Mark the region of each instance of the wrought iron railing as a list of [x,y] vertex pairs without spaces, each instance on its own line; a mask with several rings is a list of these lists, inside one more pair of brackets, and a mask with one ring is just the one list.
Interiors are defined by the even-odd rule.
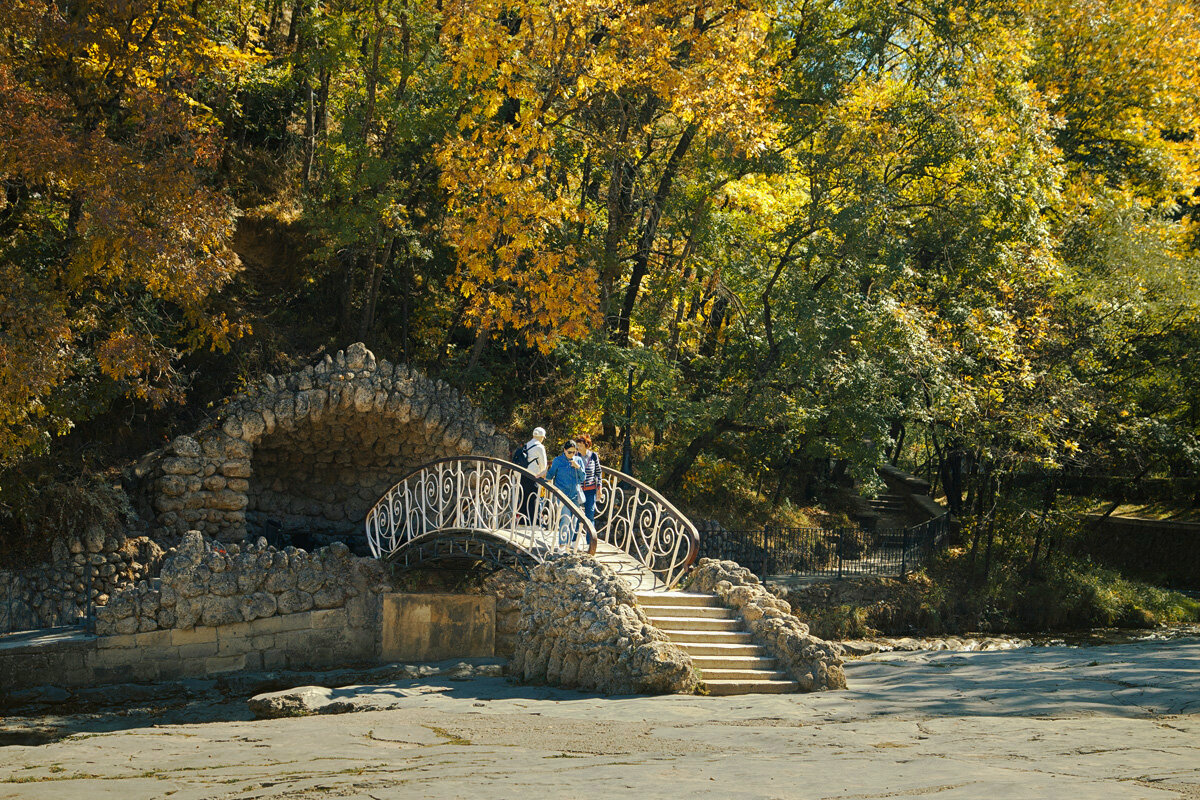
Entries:
[[389,558],[416,542],[450,532],[484,532],[540,560],[552,552],[579,548],[577,542],[590,541],[589,552],[595,553],[596,541],[595,528],[579,507],[558,488],[533,476],[530,472],[507,461],[483,456],[446,458],[425,464],[401,480],[368,512],[365,522],[368,544],[375,558]]
[[600,539],[627,553],[648,568],[669,588],[684,576],[698,557],[700,536],[695,525],[658,492],[630,476],[607,467],[602,467],[602,479],[596,502],[596,529]]
[[578,505],[555,486],[504,460],[481,456],[443,459],[424,465],[396,484],[367,514],[365,524],[369,548],[377,558],[394,558],[413,545],[454,532],[477,532],[502,540],[539,561],[552,552],[573,549],[585,536],[594,555],[599,540],[623,551],[652,572],[663,585],[670,587],[679,581],[697,558],[699,547],[698,530],[677,508],[650,487],[619,471],[603,468],[593,524]]
[[735,560],[761,576],[788,574],[806,576],[839,577],[866,575],[903,577],[927,561],[950,532],[950,515],[942,516],[912,527],[869,531],[852,528],[821,529],[817,528],[767,528],[748,530],[705,530],[699,553],[705,557]]

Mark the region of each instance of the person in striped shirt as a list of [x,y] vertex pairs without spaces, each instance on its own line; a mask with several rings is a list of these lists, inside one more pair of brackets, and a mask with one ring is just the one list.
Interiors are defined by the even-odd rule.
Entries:
[[595,523],[595,510],[596,498],[601,482],[601,464],[599,456],[592,448],[592,440],[588,434],[581,434],[575,438],[579,448],[579,455],[583,461],[584,471],[584,476],[580,484],[584,494],[584,501],[583,508],[589,520]]

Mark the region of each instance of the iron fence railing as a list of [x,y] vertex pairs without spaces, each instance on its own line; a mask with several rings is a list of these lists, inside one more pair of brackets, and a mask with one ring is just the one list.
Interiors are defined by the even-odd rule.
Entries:
[[779,527],[734,530],[726,529],[701,531],[699,552],[702,557],[734,560],[761,576],[786,574],[831,577],[866,575],[902,577],[929,559],[950,531],[949,515],[942,516],[913,527],[869,531],[853,528],[820,529]]

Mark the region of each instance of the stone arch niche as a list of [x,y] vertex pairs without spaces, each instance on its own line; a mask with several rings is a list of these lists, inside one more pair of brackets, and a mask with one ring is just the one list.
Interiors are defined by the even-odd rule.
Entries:
[[432,381],[408,367],[379,360],[361,342],[296,373],[268,377],[227,403],[213,427],[177,438],[162,452],[153,454],[149,476],[158,530],[171,540],[194,528],[227,542],[258,535],[299,534],[305,542],[322,542],[333,538],[360,544],[366,512],[399,479],[422,464],[439,458],[472,454],[506,457],[512,447],[470,402],[443,381]]

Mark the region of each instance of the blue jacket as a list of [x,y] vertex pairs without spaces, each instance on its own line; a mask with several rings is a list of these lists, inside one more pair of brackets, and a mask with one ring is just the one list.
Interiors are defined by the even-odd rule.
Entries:
[[581,459],[577,456],[569,460],[563,452],[555,457],[546,474],[546,479],[559,489],[573,502],[579,502],[581,481],[584,477],[584,469]]

